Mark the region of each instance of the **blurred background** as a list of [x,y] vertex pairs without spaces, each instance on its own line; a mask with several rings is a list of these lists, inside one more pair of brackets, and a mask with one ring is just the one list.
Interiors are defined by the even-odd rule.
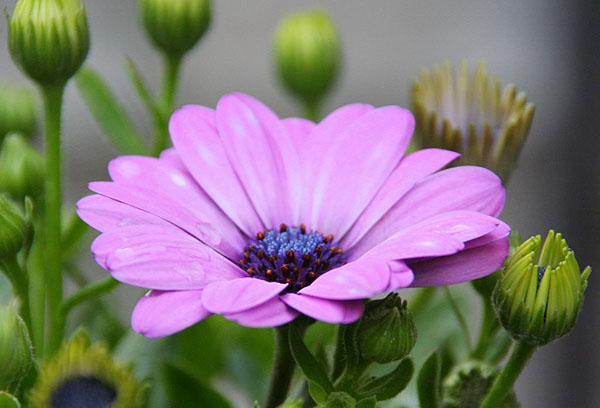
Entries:
[[[341,80],[326,103],[325,112],[352,101],[379,105],[395,104],[409,107],[411,80],[416,78],[421,68],[429,68],[446,58],[455,64],[465,59],[473,65],[483,57],[490,73],[497,76],[503,84],[514,82],[537,107],[532,129],[508,189],[508,201],[502,217],[525,237],[546,233],[551,227],[563,233],[574,250],[580,264],[600,267],[600,240],[594,234],[600,230],[600,171],[597,156],[600,151],[600,1],[507,0],[503,1],[428,0],[418,1],[256,1],[213,1],[213,21],[208,33],[184,63],[177,104],[191,103],[214,106],[222,94],[240,90],[260,99],[282,116],[299,115],[299,107],[280,87],[273,73],[272,34],[283,15],[319,6],[331,14],[342,36],[344,60]],[[584,307],[573,334],[539,350],[517,383],[517,394],[524,407],[596,407],[600,398],[600,319],[600,280],[592,273]],[[126,76],[125,57],[133,59],[148,81],[158,87],[162,62],[144,37],[133,0],[87,0],[86,5],[92,40],[88,63],[102,73],[138,126],[150,135],[152,127]],[[105,141],[78,94],[73,83],[67,88],[64,127],[66,201],[73,204],[88,192],[86,185],[89,181],[107,179],[106,163],[117,154]],[[7,55],[6,20],[1,19],[0,42],[0,78],[26,82]],[[121,293],[124,322],[128,318],[135,296]],[[105,276],[89,257],[86,268],[91,279]],[[12,10],[15,0],[0,0],[1,9]]]

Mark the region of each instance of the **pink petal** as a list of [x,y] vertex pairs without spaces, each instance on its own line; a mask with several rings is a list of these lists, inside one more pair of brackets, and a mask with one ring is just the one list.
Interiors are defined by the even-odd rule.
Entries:
[[292,201],[293,191],[301,185],[302,176],[298,157],[291,139],[287,134],[278,117],[264,105],[255,99],[243,94],[232,94],[222,97],[218,103],[216,113],[218,131],[232,166],[265,226],[273,228],[282,223],[294,224],[298,220],[300,203]]
[[302,289],[297,293],[325,299],[340,300],[351,300],[368,298],[385,290],[388,286],[390,279],[390,270],[386,261],[378,258],[363,257],[324,274],[316,279],[311,285]]
[[436,149],[424,149],[403,157],[399,164],[386,180],[381,188],[342,240],[342,246],[348,249],[358,242],[364,235],[395,203],[419,181],[442,168],[460,156],[458,153],[446,150]]
[[214,110],[200,106],[188,105],[178,110],[173,114],[169,123],[169,128],[173,144],[179,156],[201,187],[218,205],[247,235],[252,236],[265,228],[256,213],[229,161],[225,150],[216,128],[216,115]]
[[460,283],[486,276],[501,267],[508,253],[509,247],[505,225],[498,226],[498,231],[473,241],[488,242],[482,245],[472,247],[454,255],[417,261],[409,264],[415,275],[415,279],[412,286],[436,286]]
[[136,208],[123,203],[101,195],[93,195],[82,198],[77,204],[77,213],[81,219],[93,228],[101,232],[110,229],[122,226],[140,224],[147,224],[170,225],[169,223],[158,217]]
[[245,245],[240,235],[236,240],[230,241],[223,238],[219,229],[220,225],[211,219],[207,219],[188,203],[182,202],[176,198],[161,193],[159,187],[149,188],[132,184],[126,184],[114,182],[93,182],[88,186],[91,190],[107,197],[120,201],[144,211],[155,215],[177,226],[213,248],[233,259],[237,260],[241,249]]
[[352,300],[348,301],[330,300],[312,297],[308,295],[301,295],[290,293],[280,297],[281,300],[289,306],[301,313],[320,321],[335,324],[346,324],[351,323],[359,319],[364,309],[364,305],[362,300]]
[[370,111],[354,121],[339,134],[330,134],[320,140],[311,140],[317,150],[310,163],[311,171],[306,188],[311,194],[310,205],[312,209],[310,225],[313,229],[319,229],[340,238],[345,234],[373,198],[382,185],[397,165],[407,146],[414,127],[414,119],[409,111],[398,107],[388,106]]
[[412,283],[414,279],[414,275],[411,269],[407,266],[405,262],[401,261],[395,261],[390,263],[391,274],[390,279],[389,285],[386,291],[394,291],[398,289],[409,287]]
[[194,238],[172,226],[146,225],[134,225],[109,230],[100,235],[92,245],[92,250],[101,266],[107,268],[115,279],[133,285],[152,289],[171,290],[197,289],[202,288],[211,282],[226,279],[232,279],[244,276],[244,272],[225,258]]
[[402,229],[437,214],[459,210],[474,211],[493,216],[498,215],[504,205],[505,197],[505,191],[499,178],[489,170],[480,167],[462,166],[439,172],[424,179],[402,197],[369,231],[353,249],[357,253],[363,253]]
[[276,296],[269,301],[251,309],[238,313],[225,315],[226,318],[248,327],[254,327],[258,328],[265,327],[273,327],[282,325],[290,322],[296,318],[299,313],[289,307],[281,301],[279,296]]
[[202,290],[180,291],[153,291],[149,292],[139,300],[133,311],[131,319],[132,328],[147,337],[153,338],[167,336],[187,328],[211,315],[202,305],[201,298]]
[[[175,200],[182,206],[190,210],[199,222],[205,222],[210,220],[210,224],[227,243],[235,249],[227,255],[235,259],[247,240],[232,221],[223,213],[198,185],[186,170],[182,171],[165,160],[148,157],[136,156],[121,156],[111,161],[109,165],[109,174],[115,182],[127,185],[131,184],[141,188],[158,190],[159,195]],[[204,242],[210,245],[215,244],[218,249],[220,242],[216,243],[216,239],[211,242]]]
[[432,233],[415,233],[405,234],[400,233],[392,237],[368,251],[364,256],[371,257],[375,257],[387,260],[397,260],[426,257],[435,257],[454,254],[465,248],[465,245],[459,240],[447,235]]
[[268,301],[277,295],[287,287],[287,284],[275,282],[269,282],[259,279],[249,277],[245,277],[227,281],[215,282],[206,287],[203,294],[203,304],[205,308],[213,313],[226,314],[232,314],[251,309]]

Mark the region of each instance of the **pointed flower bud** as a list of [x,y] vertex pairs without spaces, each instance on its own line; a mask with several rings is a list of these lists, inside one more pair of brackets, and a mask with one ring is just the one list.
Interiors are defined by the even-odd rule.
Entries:
[[10,19],[9,26],[9,50],[14,61],[30,78],[39,84],[46,86],[51,85],[61,85],[74,75],[86,58],[89,48],[89,39],[87,21],[84,7],[79,0],[19,0]]
[[37,117],[36,111],[35,100],[33,93],[30,89],[10,82],[2,82],[0,85],[0,147],[5,136],[11,132],[19,132],[30,138],[35,130]]
[[85,331],[79,331],[74,335],[73,339],[63,345],[55,357],[42,366],[31,396],[31,407],[35,408],[52,407],[79,407],[88,406],[89,401],[93,401],[96,406],[120,408],[129,407],[133,408],[141,406],[143,393],[139,383],[133,376],[131,369],[120,364],[113,360],[104,344],[90,344],[89,337]]
[[307,12],[288,15],[280,24],[276,31],[274,41],[274,51],[278,73],[284,85],[296,96],[308,104],[317,104],[331,88],[337,77],[341,57],[340,42],[337,30],[330,16],[321,10],[315,10]]
[[0,195],[0,261],[14,257],[22,248],[28,236],[29,228],[27,221],[19,209],[4,195]]
[[532,345],[544,345],[569,333],[574,325],[582,305],[584,294],[591,269],[587,267],[582,273],[573,253],[560,234],[550,230],[543,245],[539,235],[525,241],[506,262],[502,270],[500,279],[493,295],[493,301],[500,321],[512,337]]
[[406,301],[402,301],[396,293],[391,293],[385,299],[372,301],[366,304],[365,311],[361,320],[357,335],[357,341],[361,358],[368,362],[387,363],[400,360],[407,356],[415,345],[417,334],[416,327]]
[[155,46],[167,55],[177,57],[181,56],[195,46],[206,31],[210,23],[211,17],[211,4],[209,0],[138,0],[140,14],[147,32]]
[[21,380],[29,371],[32,365],[33,357],[32,346],[26,326],[23,321],[18,315],[16,309],[13,304],[11,304],[0,308],[0,390],[5,390],[16,391]]
[[416,123],[416,135],[423,147],[436,147],[457,151],[463,155],[454,165],[476,165],[486,167],[495,172],[506,182],[516,166],[518,157],[529,130],[534,115],[534,104],[527,102],[526,94],[518,91],[514,85],[507,85],[502,90],[498,79],[488,77],[485,64],[481,62],[477,67],[473,75],[469,74],[468,65],[463,61],[454,77],[452,65],[447,60],[430,72],[424,69],[419,80],[413,82],[412,100]]
[[35,198],[40,196],[43,190],[44,174],[44,160],[40,154],[28,144],[22,135],[13,133],[6,137],[0,152],[0,191],[8,193],[15,201],[22,202],[26,195]]

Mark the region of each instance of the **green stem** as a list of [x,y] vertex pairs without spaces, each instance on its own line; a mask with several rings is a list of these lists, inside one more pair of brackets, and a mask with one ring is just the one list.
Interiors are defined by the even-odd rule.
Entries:
[[425,287],[419,289],[416,295],[410,298],[409,305],[411,312],[415,318],[424,310],[427,308],[435,296],[437,287]]
[[288,394],[295,367],[295,363],[289,345],[289,336],[288,325],[277,327],[274,328],[275,338],[275,351],[274,362],[271,379],[267,396],[265,408],[275,408],[284,402]]
[[61,141],[60,137],[62,104],[64,92],[64,84],[56,86],[42,86],[42,92],[45,114],[46,171],[45,178],[45,205],[43,233],[44,237],[44,256],[45,280],[48,314],[51,320],[47,339],[48,343],[46,350],[50,357],[58,348],[62,340],[62,331],[52,320],[56,318],[62,299],[63,291],[61,267],[62,263],[61,238],[61,208],[62,204],[61,183]]
[[25,264],[29,276],[30,296],[30,309],[32,329],[31,335],[33,344],[36,352],[36,357],[42,358],[44,354],[44,337],[46,309],[46,294],[44,258],[44,236],[40,233],[43,229],[43,216],[41,220],[37,215],[34,225],[34,236],[31,250]]
[[91,298],[110,292],[120,284],[110,276],[104,280],[87,285],[63,301],[59,310],[57,318],[57,325],[61,326],[63,332],[69,312],[76,306]]
[[482,297],[483,305],[483,314],[480,332],[477,344],[471,354],[471,358],[475,359],[482,360],[488,348],[490,339],[497,329],[499,327],[497,319],[490,299]]
[[534,353],[536,346],[521,342],[517,342],[506,365],[499,376],[495,381],[491,389],[479,408],[496,408],[502,403],[507,394],[511,391],[516,380],[529,359]]
[[312,102],[306,102],[304,106],[305,117],[315,122],[319,121],[320,115],[320,105],[318,102],[314,101]]
[[26,324],[29,330],[31,330],[31,320],[29,298],[29,286],[27,274],[20,266],[15,256],[11,258],[2,260],[0,263],[0,267],[4,270],[12,285],[14,294],[18,297],[20,302],[19,307],[19,311],[22,318]]
[[448,286],[444,286],[445,293],[452,309],[460,325],[464,335],[468,349],[471,350],[470,336],[469,329],[465,319],[463,315],[455,301]]
[[164,55],[164,68],[161,98],[162,114],[161,121],[155,120],[156,131],[156,136],[153,149],[153,155],[157,156],[167,147],[168,141],[168,120],[173,111],[176,92],[177,83],[181,66],[182,56]]

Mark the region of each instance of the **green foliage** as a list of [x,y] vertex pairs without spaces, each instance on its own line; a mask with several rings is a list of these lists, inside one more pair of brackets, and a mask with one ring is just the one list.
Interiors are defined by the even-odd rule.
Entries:
[[296,328],[292,324],[289,327],[289,339],[291,352],[296,362],[306,377],[313,382],[317,383],[325,392],[330,393],[333,391],[333,387],[327,375],[322,369],[320,365],[306,346]]
[[419,402],[421,408],[441,408],[440,387],[441,366],[440,359],[440,353],[436,349],[425,362],[421,368],[418,375],[417,382]]
[[174,407],[183,408],[212,407],[210,408],[231,408],[231,405],[222,395],[209,385],[204,383],[186,370],[170,363],[164,363],[161,369],[162,378],[170,406]]
[[0,391],[0,408],[19,408],[22,406],[21,405],[17,399],[12,395],[3,391]]
[[405,358],[393,371],[380,377],[373,378],[359,384],[354,393],[359,399],[372,397],[373,396],[379,401],[387,400],[393,398],[405,389],[413,376],[414,368],[414,364],[410,358]]

